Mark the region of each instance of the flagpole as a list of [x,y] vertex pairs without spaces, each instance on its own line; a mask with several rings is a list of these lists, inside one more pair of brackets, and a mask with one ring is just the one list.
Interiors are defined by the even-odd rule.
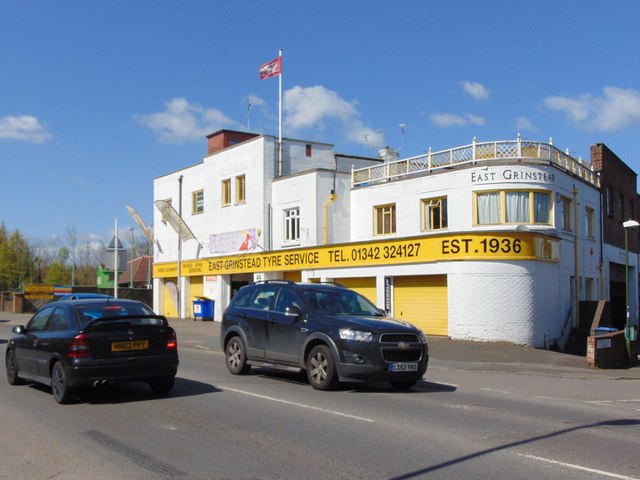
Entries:
[[282,74],[282,49],[279,49],[280,64],[279,87],[279,129],[278,152],[278,177],[282,176]]

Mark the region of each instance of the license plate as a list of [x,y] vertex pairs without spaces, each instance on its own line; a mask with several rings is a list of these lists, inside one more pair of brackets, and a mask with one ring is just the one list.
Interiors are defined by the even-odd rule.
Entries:
[[148,340],[140,340],[138,341],[130,341],[112,342],[111,347],[111,352],[117,352],[139,350],[144,350],[149,348],[149,344]]
[[394,372],[400,372],[417,371],[418,369],[418,364],[416,363],[391,363],[390,366],[389,371]]

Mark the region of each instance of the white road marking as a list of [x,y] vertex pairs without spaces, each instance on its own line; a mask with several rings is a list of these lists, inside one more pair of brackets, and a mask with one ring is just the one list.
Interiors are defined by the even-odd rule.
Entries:
[[290,401],[254,393],[232,388],[223,386],[219,386],[219,388],[241,394],[251,396],[262,399],[275,402],[298,407],[317,411],[330,414],[353,419],[370,423],[375,423],[377,420],[336,411],[323,408]]
[[518,454],[519,456],[534,460],[561,466],[573,469],[587,472],[618,479],[627,480],[639,480],[637,478],[596,469],[585,467],[579,465],[571,464],[559,461],[531,455],[522,454]]

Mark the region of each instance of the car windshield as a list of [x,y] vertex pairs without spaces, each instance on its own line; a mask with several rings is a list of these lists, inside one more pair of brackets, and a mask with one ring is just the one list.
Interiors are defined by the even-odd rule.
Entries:
[[354,291],[343,289],[314,289],[304,289],[303,292],[306,298],[313,308],[319,312],[336,315],[384,316],[382,312],[366,298]]
[[85,325],[91,321],[99,318],[112,317],[118,317],[136,315],[147,316],[156,314],[144,304],[121,304],[114,302],[101,302],[99,303],[89,303],[80,305],[75,308],[82,325]]

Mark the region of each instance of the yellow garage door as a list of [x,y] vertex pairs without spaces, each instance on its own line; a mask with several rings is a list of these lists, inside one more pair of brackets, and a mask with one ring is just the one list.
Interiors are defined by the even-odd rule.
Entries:
[[203,297],[203,277],[189,277],[190,285],[190,298],[187,307],[189,311],[189,317],[194,318],[193,311],[193,300],[195,300],[199,297]]
[[286,280],[296,282],[301,282],[302,278],[301,275],[301,271],[285,271],[283,274],[283,279]]
[[335,278],[336,282],[359,293],[367,298],[376,305],[376,277],[354,277],[352,278]]
[[174,318],[178,316],[177,309],[177,294],[176,279],[166,279],[164,283],[163,292],[163,307],[162,314],[167,317],[174,317]]
[[447,279],[445,275],[435,275],[433,276],[404,276],[394,277],[394,316],[412,323],[422,329],[427,334],[448,336],[448,310]]

